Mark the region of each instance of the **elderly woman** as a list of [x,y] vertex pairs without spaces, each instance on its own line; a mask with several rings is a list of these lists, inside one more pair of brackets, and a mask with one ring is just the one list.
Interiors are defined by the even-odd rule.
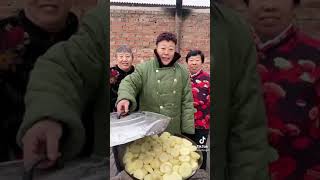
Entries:
[[258,0],[246,0],[249,11],[249,18],[253,26],[256,37],[256,42],[259,55],[258,70],[260,74],[264,91],[265,105],[268,118],[269,140],[269,144],[273,147],[274,157],[269,169],[273,180],[293,180],[320,179],[319,172],[320,158],[319,154],[320,148],[320,131],[319,100],[320,94],[319,85],[320,75],[319,71],[320,49],[320,41],[304,34],[294,23],[295,12],[300,4],[300,0],[285,0],[281,1],[273,0],[264,1]]
[[116,51],[116,66],[110,68],[110,101],[111,99],[110,112],[116,111],[115,110],[115,104],[118,96],[117,94],[121,80],[123,79],[134,71],[134,66],[132,65],[133,61],[133,55],[132,51],[129,46],[125,45],[121,45]]
[[[138,100],[140,104],[140,110],[145,111],[149,111],[162,114],[171,117],[172,119],[166,130],[172,133],[176,133],[181,134],[181,132],[189,134],[194,134],[194,116],[193,97],[192,97],[190,80],[188,70],[176,61],[181,57],[179,53],[175,52],[177,40],[175,35],[171,33],[166,32],[159,35],[156,40],[155,59],[149,61],[142,64],[137,65],[135,72],[123,79],[120,85],[118,93],[117,108],[117,113],[128,113],[129,109],[131,111],[135,110]],[[136,98],[139,93],[139,97],[137,100]]]

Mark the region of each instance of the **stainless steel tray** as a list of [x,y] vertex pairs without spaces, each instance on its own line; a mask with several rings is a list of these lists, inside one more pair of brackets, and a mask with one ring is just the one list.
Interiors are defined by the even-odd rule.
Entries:
[[144,111],[140,112],[136,112],[128,115],[119,119],[116,112],[110,114],[110,147],[123,144],[148,136],[161,133],[166,129],[171,119],[172,118],[156,113]]

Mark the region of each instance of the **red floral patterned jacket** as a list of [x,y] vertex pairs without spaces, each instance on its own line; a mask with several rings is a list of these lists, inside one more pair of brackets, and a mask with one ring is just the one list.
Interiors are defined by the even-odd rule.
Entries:
[[202,70],[201,70],[195,74],[191,75],[192,89],[193,96],[194,100],[194,106],[197,110],[195,114],[195,128],[202,129],[209,129],[210,127],[210,75]]
[[319,113],[320,101],[320,41],[314,39],[307,36],[291,24],[284,32],[274,39],[264,44],[260,43],[256,38],[259,58],[258,69],[262,82],[269,129],[268,133],[270,145],[274,148],[277,159],[270,164],[270,172],[273,180],[316,180],[320,179],[320,118]]

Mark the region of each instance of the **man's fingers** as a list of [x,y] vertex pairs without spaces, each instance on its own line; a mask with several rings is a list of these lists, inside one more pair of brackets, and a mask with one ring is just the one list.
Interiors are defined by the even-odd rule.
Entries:
[[23,146],[23,153],[24,165],[27,166],[31,165],[35,160],[39,159],[39,155],[38,148],[40,142],[40,138],[39,140],[36,136],[29,135],[31,134],[26,133],[22,140]]
[[[47,135],[46,143],[47,147],[47,155],[48,159],[52,161],[56,161],[57,158],[61,155],[59,151],[59,142],[61,135],[59,132],[55,132],[49,133],[49,132],[45,135]],[[55,129],[56,130],[58,131],[59,130]]]
[[124,104],[124,110],[126,114],[129,112],[129,102],[127,100]]

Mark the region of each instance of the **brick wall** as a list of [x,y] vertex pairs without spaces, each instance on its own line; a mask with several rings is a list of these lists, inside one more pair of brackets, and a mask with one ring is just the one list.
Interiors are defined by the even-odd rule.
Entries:
[[[316,38],[320,38],[320,0],[301,0],[301,5],[296,11],[296,22],[299,27],[306,33]],[[247,18],[246,8],[247,8],[243,1],[244,0],[223,0],[226,5],[229,6],[237,11],[242,15]]]
[[[110,44],[110,51],[111,65],[114,65],[115,57],[115,52],[118,46],[122,44],[128,44],[133,49],[134,57],[134,64],[136,64],[147,60],[153,57],[153,51],[156,47],[155,42],[156,37],[162,32],[165,31],[175,32],[175,19],[174,12],[164,8],[154,7],[135,7],[111,6],[110,9],[111,39]],[[209,9],[197,9],[191,11],[188,16],[184,16],[182,24],[181,33],[182,37],[181,41],[180,52],[182,56],[181,60],[185,63],[185,57],[189,49],[194,48],[202,50],[205,55],[205,70],[209,72],[210,51],[210,35],[209,31],[210,19],[210,13]]]
[[[1,19],[8,16],[13,15],[18,8],[21,8],[21,0],[0,0],[0,19]],[[97,0],[74,0],[74,5],[73,12],[74,12],[80,17],[89,9],[93,7],[99,1]]]

